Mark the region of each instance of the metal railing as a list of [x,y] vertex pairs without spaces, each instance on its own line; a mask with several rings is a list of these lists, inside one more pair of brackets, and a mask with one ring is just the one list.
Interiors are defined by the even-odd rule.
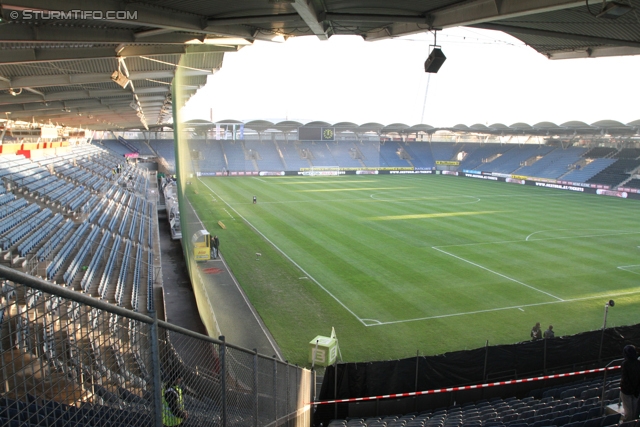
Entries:
[[80,425],[163,426],[164,389],[172,378],[182,377],[184,411],[188,414],[183,426],[311,426],[310,404],[315,377],[312,372],[228,343],[192,332],[148,316],[125,309],[0,265],[0,358],[2,362],[0,373],[0,424],[20,423],[73,426]]

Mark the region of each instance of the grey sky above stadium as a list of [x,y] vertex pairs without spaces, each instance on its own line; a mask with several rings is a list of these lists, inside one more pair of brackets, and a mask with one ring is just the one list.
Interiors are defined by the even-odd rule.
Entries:
[[[438,33],[437,43],[448,58],[437,74],[425,74],[423,65],[434,39],[431,33],[366,43],[356,36],[335,36],[324,42],[314,37],[297,37],[282,43],[257,42],[225,57],[222,69],[208,79],[208,84],[187,105],[185,111],[189,119],[240,120],[268,119],[275,122],[287,119],[302,121],[323,120],[330,122],[349,121],[361,124],[367,122],[421,124],[440,126],[525,122],[531,124],[547,120],[558,124],[573,120],[589,123],[609,119],[626,123],[640,119],[640,114],[635,106],[640,98],[640,85],[632,84],[633,76],[640,68],[640,57],[636,56],[550,60],[516,39],[501,32],[466,28],[453,28]],[[630,82],[622,88],[612,80]]]

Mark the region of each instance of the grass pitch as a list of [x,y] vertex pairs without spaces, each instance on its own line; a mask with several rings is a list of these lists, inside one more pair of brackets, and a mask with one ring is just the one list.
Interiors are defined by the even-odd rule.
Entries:
[[[617,304],[609,312],[607,327],[639,323],[638,308],[640,300],[640,233],[639,201],[444,176],[366,176],[330,177],[202,178],[189,188],[189,198],[208,229],[217,231],[225,259],[290,362],[307,366],[308,342],[317,335],[328,335],[335,326],[344,361],[387,360],[484,346],[527,341],[531,327],[539,320],[544,328],[553,323],[557,336],[602,328],[604,303],[613,298]],[[222,220],[227,230],[218,229],[217,222]]]

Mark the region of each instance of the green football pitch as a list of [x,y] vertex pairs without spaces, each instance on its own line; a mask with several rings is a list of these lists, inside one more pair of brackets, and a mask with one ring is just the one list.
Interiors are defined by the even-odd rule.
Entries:
[[[406,176],[369,175],[332,177],[243,177],[201,178],[188,188],[189,198],[207,228],[220,236],[225,259],[289,361],[307,366],[308,344],[316,335],[329,335],[334,326],[344,362],[385,360],[453,351],[528,340],[531,327],[539,321],[544,329],[552,323],[557,337],[602,328],[605,302],[614,298],[616,307],[609,310],[607,327],[634,324],[640,322],[640,205],[639,201],[438,175]],[[227,229],[219,229],[217,222],[222,221]]]

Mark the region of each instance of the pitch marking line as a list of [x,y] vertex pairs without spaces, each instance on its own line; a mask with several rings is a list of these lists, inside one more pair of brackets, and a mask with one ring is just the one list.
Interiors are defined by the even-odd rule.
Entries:
[[[284,359],[276,343],[266,328],[254,307],[249,301],[246,295],[233,274],[229,274],[239,292],[252,313],[256,321],[262,330],[265,336],[271,345],[272,348],[281,360],[285,360]],[[214,319],[215,325],[219,333],[219,325],[215,316],[215,312],[213,312],[213,308],[209,298],[209,295],[206,289],[203,289]],[[202,228],[205,228],[196,211],[190,201],[186,201],[189,203],[191,210],[196,217]],[[199,270],[196,270],[203,287],[205,282],[200,274]],[[220,257],[226,268],[230,273],[231,270],[222,257]]]
[[627,266],[618,266],[617,268],[631,273],[640,275],[640,265],[631,265]]
[[564,301],[563,299],[545,291],[543,291],[525,283],[492,270],[479,264],[445,251],[435,246],[431,248],[465,262],[499,276],[503,278],[516,283],[533,290],[546,295],[557,300],[561,302]]
[[[617,232],[615,233],[603,234],[599,234],[579,236],[569,236],[548,238],[536,239],[531,239],[531,241],[546,240],[566,239],[577,238],[585,238],[605,236],[610,236],[632,234],[636,234],[640,233],[640,232]],[[530,237],[531,237],[539,233],[551,232],[564,231],[575,231],[575,229],[555,229],[553,230],[543,230],[532,233],[526,237],[525,241],[530,241]],[[615,230],[601,230],[604,231],[617,231]]]
[[[598,296],[593,296],[557,301],[553,301],[520,305],[482,310],[458,313],[454,313],[418,318],[404,320],[384,322],[378,322],[375,324],[370,324],[365,326],[381,326],[395,324],[429,320],[463,316],[477,314],[488,313],[508,310],[517,309],[523,311],[523,308],[563,303],[568,303],[598,299],[605,297],[602,295],[596,295]],[[612,294],[607,294],[607,298],[612,297],[617,297],[640,294],[637,290],[633,292],[624,292]]]
[[234,212],[239,217],[275,249],[279,252],[302,272],[307,277],[323,290],[361,323],[365,326],[369,326],[365,322],[340,300],[298,264],[287,254],[268,238],[252,224],[227,202],[222,198],[203,181],[198,178],[203,185],[204,185]]
[[[546,294],[558,300],[547,302],[521,305],[468,312],[455,313],[418,318],[384,322],[373,319],[363,319],[358,316],[348,307],[293,260],[254,226],[249,222],[224,200],[220,198],[223,202],[248,224],[253,229],[311,280],[322,289],[352,315],[362,324],[366,327],[373,326],[380,326],[403,323],[469,315],[516,309],[523,311],[522,307],[530,307],[569,302],[583,301],[602,297],[602,295],[563,300],[551,294]],[[437,247],[432,248],[449,255],[455,257],[498,275],[543,293],[546,293],[516,280],[449,253]],[[515,241],[488,242],[441,246],[446,247],[466,246],[490,244],[517,243],[522,243],[522,239]],[[579,236],[539,239],[533,240],[550,240],[570,238],[595,237],[607,235],[595,235],[591,236]],[[628,292],[624,293],[610,294],[612,297],[630,295],[638,295],[640,292]],[[220,196],[214,191],[203,181],[198,176],[198,178],[215,196]],[[640,234],[640,232],[630,232],[626,233],[618,233],[610,235],[631,234]]]
[[[518,243],[522,243],[525,241],[541,241],[554,240],[573,239],[582,238],[603,237],[610,236],[623,235],[640,234],[640,232],[630,231],[626,232],[622,232],[605,234],[583,235],[556,237],[544,238],[525,240],[496,241],[490,242],[467,243],[463,244],[447,245],[438,246],[442,248],[455,247],[471,246],[486,245],[501,244]],[[546,230],[549,231],[555,231],[553,230]],[[565,230],[571,230],[570,228]],[[535,232],[534,234],[539,232]]]

